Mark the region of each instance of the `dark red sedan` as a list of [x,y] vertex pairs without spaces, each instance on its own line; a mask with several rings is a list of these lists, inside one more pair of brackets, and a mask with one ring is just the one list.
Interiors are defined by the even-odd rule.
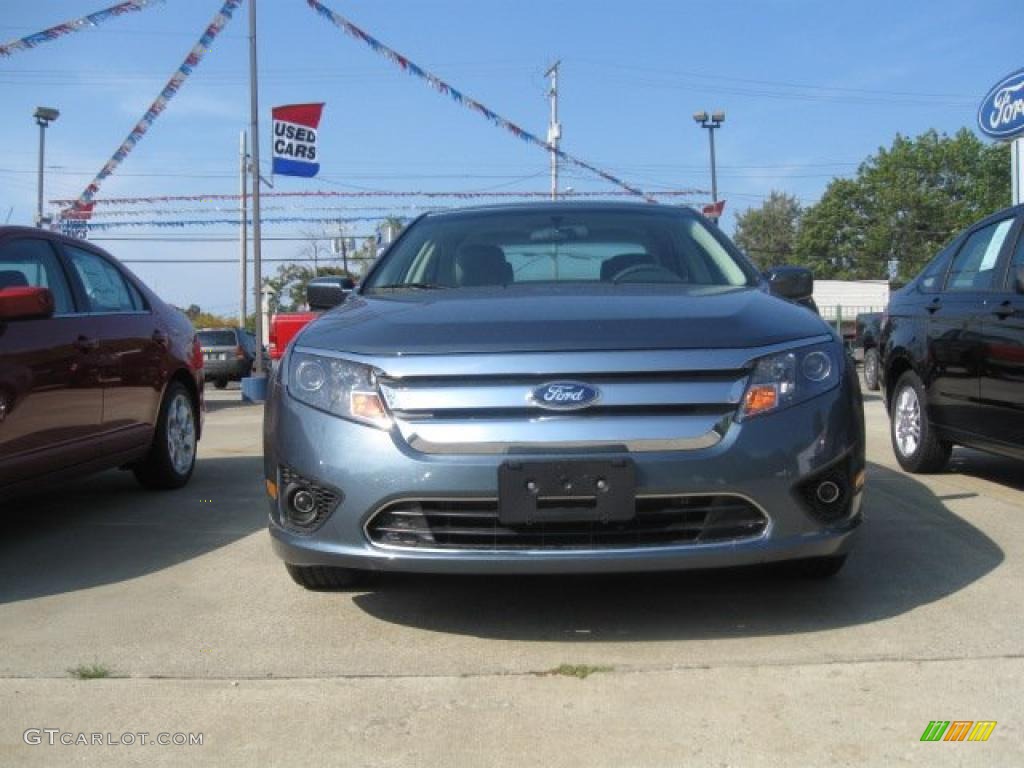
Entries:
[[42,230],[19,227],[0,227],[0,499],[48,486],[57,480],[120,466],[130,467],[142,485],[153,488],[178,488],[188,482],[193,470],[203,411],[203,357],[191,323],[183,314],[163,302],[127,269],[106,252],[89,243]]

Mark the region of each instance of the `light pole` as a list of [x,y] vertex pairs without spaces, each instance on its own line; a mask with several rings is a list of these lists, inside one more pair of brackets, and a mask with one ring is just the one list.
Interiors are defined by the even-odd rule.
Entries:
[[717,111],[710,114],[705,111],[693,113],[693,117],[698,126],[708,129],[710,149],[710,159],[712,190],[712,203],[718,203],[714,131],[720,128],[725,119],[725,115],[724,111]]
[[37,178],[37,203],[36,226],[42,228],[44,221],[43,213],[44,197],[44,167],[45,145],[45,130],[51,122],[55,121],[59,116],[59,112],[56,108],[38,107],[33,115],[40,130],[39,135],[38,169]]

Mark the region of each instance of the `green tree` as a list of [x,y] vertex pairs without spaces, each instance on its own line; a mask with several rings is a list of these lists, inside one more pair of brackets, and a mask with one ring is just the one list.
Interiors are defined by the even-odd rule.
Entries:
[[813,267],[817,276],[859,279],[882,279],[887,276],[886,265],[890,259],[899,259],[901,277],[915,274],[952,236],[975,220],[1010,204],[1009,149],[1005,144],[985,144],[966,128],[951,136],[931,130],[913,139],[898,134],[890,148],[882,148],[861,164],[854,179],[837,179],[831,182],[819,202],[805,210],[796,245],[797,262]]
[[760,207],[748,209],[737,215],[736,229],[734,237],[735,242],[762,268],[791,261],[794,252],[801,213],[800,205],[796,197],[774,189]]

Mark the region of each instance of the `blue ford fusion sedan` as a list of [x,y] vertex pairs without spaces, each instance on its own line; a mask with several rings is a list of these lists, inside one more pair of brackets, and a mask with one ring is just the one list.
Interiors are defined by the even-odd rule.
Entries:
[[809,299],[813,279],[805,269],[780,268],[763,276],[713,224],[692,211],[655,205],[547,203],[476,208],[424,215],[406,228],[353,293],[337,292],[339,305],[307,326],[288,348],[270,383],[265,420],[265,469],[273,544],[294,580],[307,588],[340,588],[368,570],[478,574],[651,571],[783,562],[807,576],[831,576],[841,568],[859,523],[865,463],[862,402],[855,372],[835,334],[815,313],[792,300]]

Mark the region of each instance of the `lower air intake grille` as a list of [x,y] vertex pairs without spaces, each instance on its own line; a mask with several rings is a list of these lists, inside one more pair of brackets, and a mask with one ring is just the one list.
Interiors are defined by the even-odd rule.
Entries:
[[760,509],[744,498],[730,495],[637,497],[635,518],[624,522],[536,522],[530,525],[502,526],[498,519],[498,500],[440,499],[391,502],[373,515],[365,527],[371,543],[390,548],[493,551],[498,550],[556,550],[622,548],[646,548],[733,541],[760,537],[767,527],[768,519]]
[[[279,469],[279,485],[281,496],[280,505],[282,509],[280,516],[280,523],[293,530],[306,533],[320,526],[336,507],[339,500],[339,495],[333,491],[297,473],[289,467],[281,465]],[[315,501],[314,508],[314,514],[303,520],[301,524],[297,522],[289,507],[289,500],[290,494],[299,489],[305,489],[313,495]]]

